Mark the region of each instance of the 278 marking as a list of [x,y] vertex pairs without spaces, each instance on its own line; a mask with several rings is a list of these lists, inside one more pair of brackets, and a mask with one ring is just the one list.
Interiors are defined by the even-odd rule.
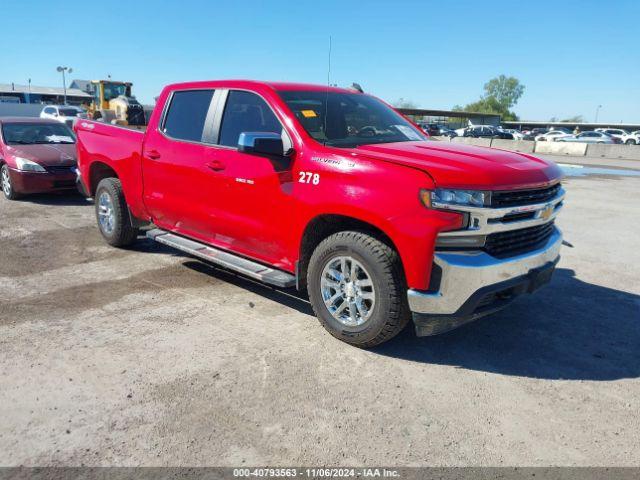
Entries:
[[320,176],[318,173],[306,172],[303,171],[299,172],[300,177],[299,179],[299,183],[305,183],[309,184],[310,183],[314,185],[318,185],[320,181]]

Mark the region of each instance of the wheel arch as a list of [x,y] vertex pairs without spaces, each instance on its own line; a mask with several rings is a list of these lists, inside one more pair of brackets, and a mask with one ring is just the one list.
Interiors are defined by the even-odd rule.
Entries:
[[367,221],[351,216],[339,214],[320,214],[310,220],[305,227],[300,241],[299,254],[296,266],[297,285],[299,289],[303,289],[306,285],[306,280],[309,263],[311,256],[316,248],[324,239],[336,233],[343,231],[356,231],[368,234],[386,244],[399,253],[398,249],[391,237],[379,226]]
[[94,196],[98,185],[100,181],[106,178],[119,178],[117,172],[109,165],[101,161],[95,161],[91,163],[89,170],[89,182],[88,189],[91,196]]

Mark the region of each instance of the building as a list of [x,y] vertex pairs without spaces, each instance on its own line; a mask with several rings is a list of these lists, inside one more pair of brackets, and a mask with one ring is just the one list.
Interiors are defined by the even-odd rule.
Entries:
[[95,85],[89,80],[84,80],[74,79],[69,86],[70,88],[79,90],[91,95],[95,92]]
[[500,125],[501,117],[497,114],[492,114],[471,112],[457,111],[435,110],[411,108],[398,108],[397,110],[410,118],[413,122],[427,123],[431,123],[448,126],[450,128],[455,129],[465,127],[469,125],[492,125],[496,126]]
[[[22,85],[12,83],[8,84],[0,84],[0,103],[48,104],[64,104],[64,89],[53,87],[43,87],[31,85]],[[77,88],[66,88],[67,104],[76,105],[86,104],[90,102],[92,97],[90,94]]]

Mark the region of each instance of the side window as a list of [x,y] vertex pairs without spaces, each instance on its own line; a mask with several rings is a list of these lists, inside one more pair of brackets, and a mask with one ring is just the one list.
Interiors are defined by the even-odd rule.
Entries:
[[240,134],[244,132],[269,132],[281,134],[283,130],[281,125],[268,105],[261,97],[251,92],[231,90],[228,95],[221,126],[219,138],[219,144],[231,147],[237,147]]
[[162,130],[168,136],[176,139],[201,142],[202,140],[205,123],[214,91],[212,90],[194,90],[190,91],[178,91],[174,92],[163,123]]
[[52,114],[55,113],[55,109],[52,107],[46,107],[44,110],[44,112],[48,114]]

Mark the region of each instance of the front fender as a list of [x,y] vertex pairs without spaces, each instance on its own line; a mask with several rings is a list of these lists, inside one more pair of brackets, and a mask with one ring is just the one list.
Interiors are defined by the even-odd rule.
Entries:
[[299,250],[306,226],[315,218],[322,215],[338,215],[369,224],[384,233],[392,242],[400,256],[409,288],[424,290],[428,288],[436,238],[439,231],[459,228],[463,222],[461,214],[431,210],[422,205],[419,195],[420,190],[435,188],[432,179],[423,171],[406,166],[360,158],[352,160],[352,168],[338,168],[325,164],[318,167],[307,164],[302,167],[319,173],[321,179],[318,185],[295,183],[294,194],[300,204],[298,226],[293,247]]

